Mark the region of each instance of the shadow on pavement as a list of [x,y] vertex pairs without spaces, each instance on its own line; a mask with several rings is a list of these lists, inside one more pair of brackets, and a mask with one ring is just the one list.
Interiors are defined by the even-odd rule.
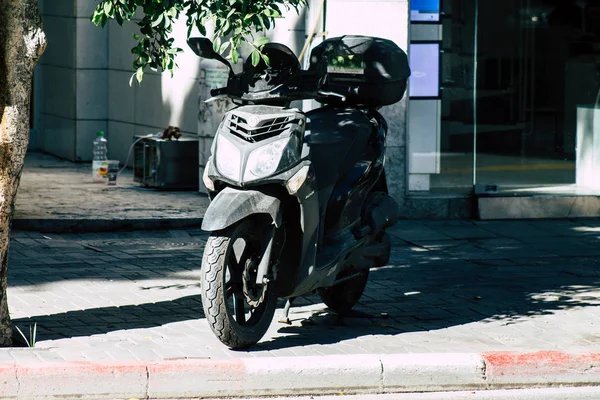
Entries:
[[203,248],[206,241],[206,234],[199,229],[183,231],[150,231],[109,233],[71,234],[48,234],[17,232],[12,236],[9,255],[9,286],[42,286],[58,282],[73,280],[105,281],[109,280],[116,281],[154,280],[189,271],[196,270],[200,267]]
[[[559,265],[551,265],[544,262],[524,262],[520,265],[496,266],[460,261],[451,267],[429,264],[425,261],[413,266],[391,266],[384,269],[372,271],[370,283],[361,301],[351,316],[339,316],[326,308],[308,314],[306,319],[299,321],[302,326],[280,326],[279,331],[282,335],[260,344],[258,350],[269,350],[314,344],[331,344],[368,335],[397,335],[410,332],[433,331],[474,322],[488,323],[498,321],[505,325],[518,324],[534,316],[549,315],[561,310],[572,310],[600,305],[600,260],[596,258],[554,259]],[[293,321],[295,307],[290,315]]]
[[278,331],[284,335],[259,345],[263,349],[275,349],[308,344],[327,344],[368,335],[396,335],[410,332],[433,331],[474,322],[499,322],[503,325],[519,324],[535,316],[550,315],[562,310],[573,310],[600,305],[600,232],[595,225],[599,222],[594,220],[583,223],[539,221],[507,237],[504,228],[521,222],[480,223],[489,229],[488,235],[479,231],[475,238],[440,238],[433,240],[423,238],[403,243],[397,239],[389,266],[371,271],[369,284],[353,316],[340,317],[326,309],[314,312],[298,326],[281,327]]
[[[300,300],[299,305],[292,308],[290,317],[294,322],[292,326],[280,325],[276,337],[267,338],[251,351],[270,350],[315,344],[330,344],[369,335],[395,335],[412,332],[437,330],[473,322],[517,324],[533,316],[549,315],[561,311],[600,306],[600,261],[599,230],[595,227],[588,228],[582,223],[549,224],[537,223],[537,231],[512,228],[509,222],[495,224],[486,224],[480,231],[490,233],[471,237],[439,237],[432,240],[404,238],[401,231],[395,233],[393,253],[389,265],[372,271],[367,289],[355,312],[349,316],[339,317],[320,304],[317,295]],[[200,297],[196,294],[169,301],[117,307],[96,308],[15,320],[16,325],[27,325],[34,321],[45,330],[44,339],[91,335],[121,330],[150,327],[203,317]],[[145,280],[143,287],[160,288],[151,281],[167,269],[177,272],[197,267],[198,260],[190,261],[190,246],[183,245],[178,248],[171,246],[168,258],[137,258],[127,261],[127,271],[104,268],[86,268],[78,274],[77,279],[104,278]],[[23,264],[20,268],[11,268],[12,283],[21,281],[40,284],[50,279],[49,274],[42,274],[36,280],[35,267]],[[56,281],[77,273],[69,264],[43,267],[54,269]],[[174,284],[189,285],[189,280]]]
[[37,316],[30,318],[14,319],[12,324],[23,328],[37,323],[38,328],[38,337],[42,340],[50,340],[82,336],[88,336],[122,330],[148,328],[156,327],[171,323],[204,318],[200,295],[183,297],[178,299],[153,303],[115,307],[106,307],[72,311],[44,316]]

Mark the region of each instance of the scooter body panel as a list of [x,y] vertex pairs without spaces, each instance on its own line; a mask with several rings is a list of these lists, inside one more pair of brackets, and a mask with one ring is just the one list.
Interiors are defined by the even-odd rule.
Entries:
[[[311,228],[308,232],[303,229],[302,262],[297,266],[298,271],[289,275],[282,269],[280,274],[288,279],[295,275],[295,285],[284,285],[293,290],[284,290],[281,297],[296,297],[307,293],[319,287],[329,286],[334,283],[337,275],[346,267],[354,252],[366,243],[370,238],[357,239],[352,230],[361,224],[361,214],[365,200],[382,175],[384,162],[384,146],[387,127],[377,119],[383,119],[376,111],[370,111],[371,115],[355,109],[348,110],[325,107],[308,113],[309,122],[305,145],[310,147],[310,159],[315,172],[319,200],[310,202],[300,201],[302,226]],[[318,235],[312,230],[318,225]],[[318,206],[318,213],[313,209]]]
[[264,214],[269,215],[276,227],[281,226],[282,220],[282,216],[279,199],[256,190],[243,190],[227,187],[217,194],[208,207],[204,216],[201,229],[212,232],[222,230],[234,224],[251,215],[257,215]]

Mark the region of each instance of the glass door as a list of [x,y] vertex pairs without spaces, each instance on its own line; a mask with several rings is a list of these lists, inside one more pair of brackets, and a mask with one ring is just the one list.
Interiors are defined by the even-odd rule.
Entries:
[[439,173],[431,176],[431,192],[471,193],[475,184],[497,185],[500,192],[550,192],[583,193],[600,192],[600,0],[443,0],[442,5],[441,104]]
[[[475,183],[496,184],[501,192],[566,192],[573,193],[590,189],[578,181],[577,170],[585,168],[581,161],[584,152],[591,150],[595,140],[592,124],[584,129],[582,121],[591,117],[598,105],[600,60],[600,2],[580,0],[477,0],[476,35],[474,40],[477,81],[475,96]],[[590,136],[591,144],[577,146],[584,136]]]
[[475,124],[474,101],[476,92],[475,49],[476,26],[475,21],[476,0],[445,0],[441,2],[442,16],[440,90],[441,101],[439,151],[439,173],[431,175],[431,193],[469,194],[473,191],[475,150],[474,143]]

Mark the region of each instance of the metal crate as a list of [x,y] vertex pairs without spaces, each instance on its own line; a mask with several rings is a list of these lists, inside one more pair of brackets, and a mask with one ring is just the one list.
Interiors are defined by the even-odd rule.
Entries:
[[145,187],[161,189],[181,189],[198,190],[199,184],[198,137],[190,135],[185,135],[176,140],[166,140],[154,137],[136,136],[134,140],[141,139],[134,145],[134,181]]

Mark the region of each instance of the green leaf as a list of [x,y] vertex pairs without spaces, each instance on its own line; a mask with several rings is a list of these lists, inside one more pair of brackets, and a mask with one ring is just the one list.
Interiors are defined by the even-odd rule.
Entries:
[[279,18],[284,10],[293,7],[299,12],[299,8],[308,2],[305,0],[93,0],[97,4],[91,19],[93,23],[99,26],[105,26],[110,18],[121,24],[130,21],[136,25],[137,34],[133,35],[135,46],[132,50],[133,56],[133,74],[131,84],[136,80],[141,83],[146,68],[172,72],[177,68],[176,55],[182,51],[176,47],[172,37],[175,20],[181,16],[187,24],[187,37],[193,35],[196,27],[202,36],[207,36],[206,24],[214,24],[215,29],[213,37],[214,50],[236,63],[240,60],[239,50],[244,42],[253,46],[249,60],[254,65],[270,62],[269,58],[260,51],[269,41],[265,34],[275,23],[275,18]]
[[218,37],[214,40],[213,45],[213,49],[215,52],[219,52],[219,49],[221,45],[221,39],[222,38]]
[[255,68],[260,62],[260,54],[258,50],[254,50],[253,52],[252,50],[251,57],[252,64]]
[[269,30],[270,26],[270,23],[269,18],[263,15],[258,15],[258,18],[260,22],[260,24],[263,30],[265,31]]
[[164,18],[163,14],[159,14],[156,18],[152,23],[151,25],[152,27],[156,27],[161,24],[162,21],[163,23],[163,18]]
[[150,25],[146,24],[142,25],[143,24],[137,24],[140,25],[140,32],[145,35],[149,35],[152,33],[152,29]]
[[32,336],[31,337],[31,347],[35,347],[37,340],[36,341],[37,331],[37,323],[34,323],[33,332]]
[[230,24],[229,20],[226,20],[226,21],[223,26],[222,28],[222,32],[225,34],[227,34],[230,28]]
[[107,1],[105,1],[103,7],[104,13],[110,16],[112,12],[113,8],[113,5],[111,1],[109,0]]
[[198,28],[200,33],[202,36],[206,36],[206,29],[204,25],[199,21],[197,25],[197,29]]
[[277,18],[281,17],[281,13],[277,10],[271,9],[266,9],[263,13],[269,17],[276,18]]
[[264,45],[270,41],[268,37],[265,36],[257,38],[254,42],[254,46],[259,47],[259,48]]
[[143,79],[144,72],[142,67],[140,67],[136,72],[135,77],[140,85]]
[[230,45],[230,42],[228,41],[224,43],[220,46],[218,53],[220,54],[223,54],[227,49]]
[[30,343],[26,336],[25,336],[21,330],[18,326],[15,326],[15,327],[21,336],[24,340],[27,346],[27,347],[31,347]]
[[261,57],[267,66],[270,66],[270,59],[265,55],[261,53]]
[[115,18],[118,24],[121,26],[123,25],[124,19],[121,13],[123,12],[119,8],[115,14]]

